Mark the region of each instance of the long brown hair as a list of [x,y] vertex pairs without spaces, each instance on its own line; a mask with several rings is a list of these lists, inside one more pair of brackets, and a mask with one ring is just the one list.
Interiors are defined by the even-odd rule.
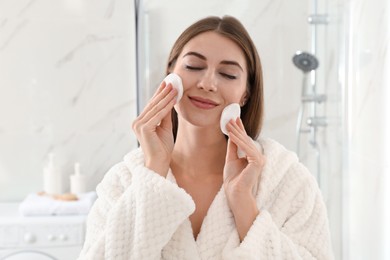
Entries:
[[[248,70],[247,81],[247,100],[243,107],[241,107],[241,117],[247,134],[254,139],[256,139],[260,133],[262,127],[264,106],[263,101],[263,80],[261,62],[256,48],[248,33],[240,21],[233,17],[229,16],[218,17],[213,16],[207,17],[196,22],[186,29],[179,37],[174,44],[169,56],[166,72],[168,74],[172,71],[178,58],[184,47],[191,39],[200,34],[205,32],[212,31],[230,39],[236,43],[244,52]],[[177,113],[173,108],[172,113],[173,131],[175,139],[178,125]]]

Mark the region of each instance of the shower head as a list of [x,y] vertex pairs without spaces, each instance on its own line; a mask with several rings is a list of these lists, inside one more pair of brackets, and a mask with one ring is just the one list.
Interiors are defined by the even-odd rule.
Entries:
[[318,68],[319,64],[318,59],[313,55],[309,53],[300,51],[297,51],[293,57],[292,59],[295,66],[297,67],[305,73],[309,72]]

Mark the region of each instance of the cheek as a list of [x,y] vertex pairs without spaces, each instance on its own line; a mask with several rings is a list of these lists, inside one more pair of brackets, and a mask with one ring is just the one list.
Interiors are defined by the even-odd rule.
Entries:
[[183,88],[183,92],[184,92],[189,89],[192,84],[193,84],[191,80],[187,77],[185,76],[186,77],[182,77]]
[[228,90],[224,91],[224,96],[226,100],[230,103],[240,103],[246,92],[246,86],[242,86],[235,86],[233,87]]
[[188,89],[195,84],[196,84],[196,78],[192,75],[183,70],[179,69],[176,68],[173,72],[177,74],[181,77],[183,86],[183,92],[184,92]]
[[241,96],[239,92],[233,92],[231,91],[226,94],[225,95],[225,99],[229,104],[232,103],[239,103],[241,99]]

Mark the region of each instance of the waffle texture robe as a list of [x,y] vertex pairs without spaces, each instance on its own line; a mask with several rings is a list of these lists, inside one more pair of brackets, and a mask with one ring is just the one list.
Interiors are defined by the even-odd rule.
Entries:
[[176,184],[175,178],[169,169],[167,179],[144,167],[144,158],[141,149],[136,149],[125,156],[123,161],[111,168],[97,188],[98,197],[88,216],[86,239],[79,259],[97,260],[101,259],[120,260],[124,259],[145,260],[165,259],[170,260],[189,260],[220,259],[228,260],[247,259],[332,259],[330,237],[326,209],[318,186],[314,178],[298,160],[297,156],[275,141],[268,139],[262,139],[258,141],[263,148],[266,162],[261,175],[256,195],[256,201],[260,212],[243,241],[240,242],[232,213],[229,208],[223,186],[215,197],[202,224],[200,232],[196,240],[194,238],[189,217],[195,211],[195,204],[190,195]]

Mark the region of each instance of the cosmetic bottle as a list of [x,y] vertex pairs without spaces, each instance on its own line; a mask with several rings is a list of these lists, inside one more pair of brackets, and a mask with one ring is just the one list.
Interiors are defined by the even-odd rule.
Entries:
[[86,193],[87,191],[87,179],[85,175],[81,174],[80,167],[80,163],[76,162],[74,166],[74,174],[70,176],[70,190],[72,194],[77,194]]
[[54,161],[54,155],[55,154],[51,153],[48,155],[49,159],[48,163],[45,168],[44,166],[43,179],[43,189],[45,193],[52,195],[60,194],[63,192],[62,187],[63,184],[62,179],[62,174],[59,169],[55,164]]

